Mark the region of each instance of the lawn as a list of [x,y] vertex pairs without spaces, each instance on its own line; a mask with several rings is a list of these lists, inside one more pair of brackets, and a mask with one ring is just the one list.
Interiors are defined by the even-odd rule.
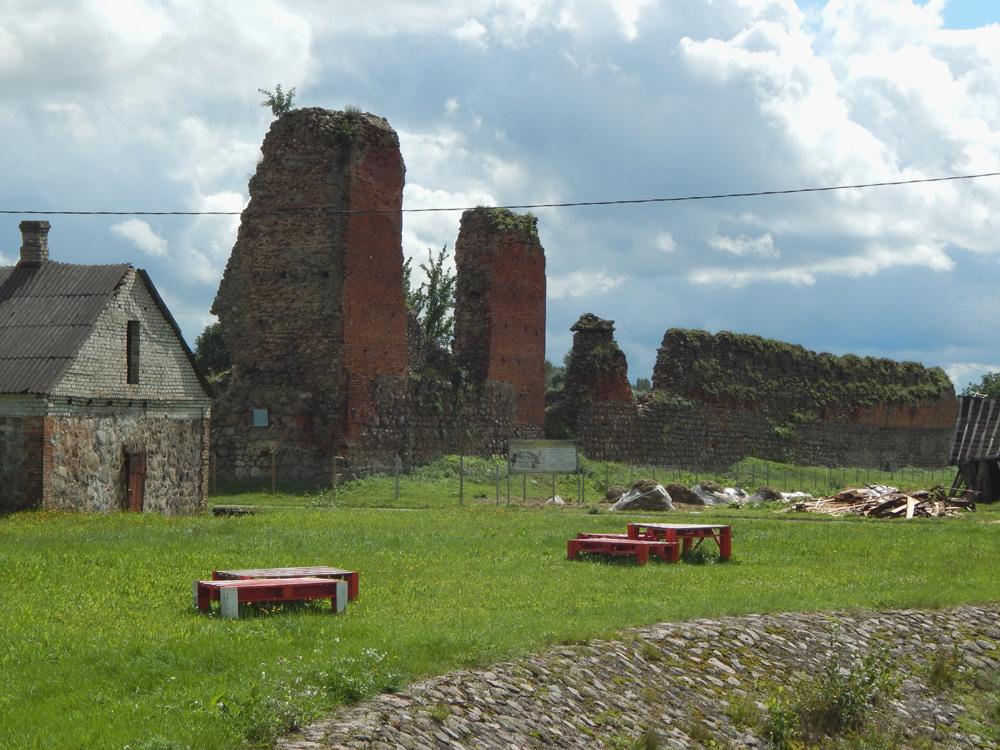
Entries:
[[[578,531],[621,530],[627,518],[569,508],[539,510],[495,508],[481,502],[461,509],[393,510],[362,508],[275,509],[253,517],[232,518],[28,513],[0,518],[0,575],[6,595],[0,626],[0,746],[7,748],[219,748],[259,743],[333,705],[461,665],[480,665],[550,644],[595,637],[640,623],[751,612],[859,607],[933,606],[998,600],[995,572],[1000,553],[1000,526],[982,523],[1000,517],[993,509],[952,520],[897,522],[831,519],[760,511],[710,510],[684,520],[726,518],[734,527],[735,560],[727,564],[635,565],[565,560],[565,540]],[[319,603],[254,613],[232,622],[194,613],[190,603],[191,580],[209,575],[211,568],[324,563],[361,570],[361,598],[339,617]]]

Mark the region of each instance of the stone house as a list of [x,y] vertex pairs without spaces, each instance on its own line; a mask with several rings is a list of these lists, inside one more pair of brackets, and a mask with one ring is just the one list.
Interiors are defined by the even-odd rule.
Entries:
[[21,223],[22,243],[19,262],[11,267],[0,267],[0,512],[37,508],[94,511],[126,510],[189,513],[204,509],[206,499],[211,392],[177,326],[145,271],[127,265],[73,265],[48,260],[48,221],[26,221]]

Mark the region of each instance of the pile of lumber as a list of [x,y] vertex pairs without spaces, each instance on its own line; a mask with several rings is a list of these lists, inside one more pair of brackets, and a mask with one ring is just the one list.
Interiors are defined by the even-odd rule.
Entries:
[[832,515],[859,515],[878,518],[946,517],[959,515],[962,510],[975,510],[975,504],[972,500],[952,498],[939,486],[930,490],[902,491],[894,487],[871,484],[861,488],[846,489],[832,497],[806,500],[792,504],[789,510],[826,513]]

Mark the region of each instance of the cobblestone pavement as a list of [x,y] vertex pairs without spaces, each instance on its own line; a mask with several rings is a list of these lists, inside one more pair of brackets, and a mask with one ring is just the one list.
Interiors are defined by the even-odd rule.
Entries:
[[557,648],[485,669],[457,671],[410,685],[404,693],[382,695],[364,703],[345,708],[276,745],[282,750],[322,750],[412,748],[632,748],[645,731],[655,733],[660,748],[765,748],[767,742],[747,719],[779,685],[791,686],[818,674],[836,642],[848,658],[858,659],[882,643],[902,679],[898,693],[879,717],[879,725],[898,732],[897,747],[996,748],[994,743],[971,732],[954,693],[934,691],[925,683],[936,652],[953,655],[956,671],[969,675],[975,672],[1000,672],[1000,604],[940,610],[758,615],[655,625],[622,633],[620,639]]

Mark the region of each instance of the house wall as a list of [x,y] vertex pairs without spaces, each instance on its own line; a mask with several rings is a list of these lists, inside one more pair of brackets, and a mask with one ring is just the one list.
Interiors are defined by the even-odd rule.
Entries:
[[[98,317],[91,335],[83,344],[74,360],[52,392],[51,396],[96,399],[126,399],[138,401],[188,401],[208,407],[210,402],[174,329],[162,314],[143,280],[136,271],[130,269],[110,302]],[[138,320],[140,324],[140,370],[138,384],[126,383],[126,329],[128,320]]]
[[143,510],[171,515],[204,511],[207,497],[209,418],[179,410],[171,415],[144,413],[138,409],[122,407],[111,413],[64,413],[45,418],[51,457],[49,490],[42,504],[47,509],[103,512],[125,510],[127,505],[126,446],[137,446],[146,451],[147,461]]
[[22,510],[40,505],[43,492],[44,403],[41,399],[29,398],[0,398],[0,513]]

